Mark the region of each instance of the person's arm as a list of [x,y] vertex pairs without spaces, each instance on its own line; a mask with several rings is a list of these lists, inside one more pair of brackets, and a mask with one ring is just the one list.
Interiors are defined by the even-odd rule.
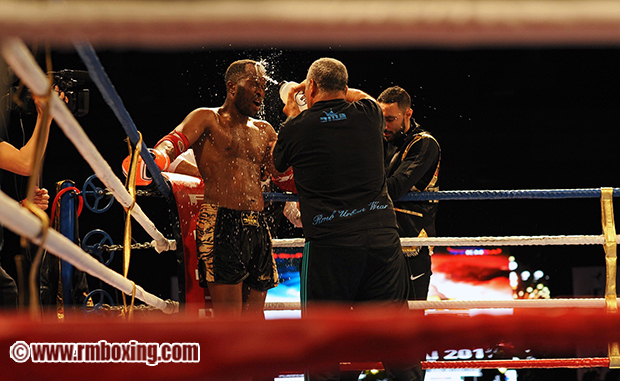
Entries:
[[273,163],[274,168],[279,172],[282,173],[286,172],[291,166],[288,150],[285,144],[287,134],[288,122],[285,122],[281,127],[279,132],[277,135],[277,139],[271,146],[271,156]]
[[410,191],[413,186],[419,182],[421,178],[431,170],[435,170],[439,156],[439,148],[436,142],[430,138],[423,138],[413,144],[413,145],[394,173],[387,178],[387,182],[388,192],[391,198],[395,201],[401,198]]
[[[217,123],[217,114],[211,109],[201,108],[193,111],[170,133],[163,137],[155,146],[153,150],[155,155],[164,154],[169,158],[169,162],[173,161],[180,155],[191,147],[209,127]],[[176,172],[188,174],[193,173],[195,175],[200,175],[196,167],[190,168],[191,164],[187,162],[188,163],[183,165],[185,172]],[[169,168],[159,168],[165,171]]]
[[[210,129],[218,123],[217,113],[214,109],[200,108],[193,111],[171,132],[158,141],[153,149],[148,149],[157,167],[162,171],[168,171],[171,163],[194,144],[204,132]],[[194,165],[186,161],[178,165],[176,172],[197,177],[201,177],[198,168]],[[126,176],[129,171],[131,155],[126,157],[122,164],[123,172]],[[138,169],[146,165],[139,156],[136,164]],[[144,184],[137,185],[144,185],[150,183],[150,180]]]
[[[38,136],[45,123],[43,120],[43,107],[45,107],[45,102],[39,98],[35,98],[35,102],[38,114],[35,128],[30,138],[26,144],[19,149],[7,142],[0,142],[0,168],[23,176],[30,176],[34,167],[34,154],[36,149]],[[43,147],[46,147],[49,135],[49,128],[51,124],[51,115],[47,121],[46,132],[43,136]]]
[[195,157],[194,151],[190,147],[190,149],[178,156],[174,161],[170,163],[169,172],[177,173],[197,177],[202,177],[197,167]]
[[284,171],[280,171],[276,168],[273,157],[273,153],[275,145],[277,142],[277,135],[272,126],[268,124],[267,131],[269,137],[269,141],[263,163],[264,172],[270,174],[272,180],[276,186],[283,190],[295,193],[297,192],[294,181],[293,172],[292,167],[287,167]]
[[348,88],[345,94],[345,100],[348,102],[354,102],[358,101],[362,99],[374,99],[373,97],[361,90],[352,88]]
[[201,177],[201,175],[196,165],[184,159],[181,159],[172,172],[191,176],[196,177]]

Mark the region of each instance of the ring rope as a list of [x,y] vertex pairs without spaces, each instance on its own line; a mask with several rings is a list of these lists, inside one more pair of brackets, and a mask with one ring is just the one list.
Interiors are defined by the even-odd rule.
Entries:
[[556,299],[525,299],[503,300],[448,300],[434,301],[430,300],[426,301],[408,301],[409,309],[489,309],[528,308],[599,308],[604,309],[606,306],[604,298],[581,298],[575,299],[560,298]]
[[[510,369],[547,368],[545,369],[558,368],[580,368],[609,367],[610,362],[609,358],[599,358],[543,359],[524,359],[502,360],[470,360],[440,361],[421,361],[422,368],[426,370],[431,369],[497,369],[501,368]],[[340,363],[340,369],[343,371],[361,371],[367,369],[384,369],[382,363],[348,363]]]
[[[497,246],[525,246],[529,245],[534,246],[557,245],[603,245],[606,238],[602,235],[570,235],[568,236],[515,236],[493,237],[422,237],[401,238],[401,245],[405,247],[412,246]],[[272,239],[272,247],[303,247],[305,244],[305,238],[290,238],[288,239]],[[620,235],[616,235],[616,241],[620,240]]]
[[[447,191],[425,192],[409,192],[397,201],[427,201],[434,200],[441,201],[464,200],[495,200],[518,199],[550,199],[601,198],[601,188],[583,188],[581,189],[565,189],[533,190],[461,190]],[[286,193],[265,192],[264,197],[265,201],[298,201],[297,195]],[[613,197],[620,197],[620,188],[613,188]]]
[[[43,243],[47,239],[50,226],[50,220],[48,216],[44,211],[34,204],[35,191],[43,168],[43,155],[45,151],[45,137],[49,133],[51,113],[51,101],[53,92],[52,85],[52,73],[51,52],[48,44],[46,47],[46,64],[48,71],[48,75],[44,78],[46,82],[46,86],[45,91],[40,93],[45,100],[45,102],[42,113],[40,129],[37,137],[35,150],[33,153],[33,168],[27,184],[27,196],[22,205],[39,219],[41,228],[40,237]],[[29,310],[32,317],[40,317],[39,290],[37,280],[44,250],[43,246],[39,246],[33,259],[29,274]],[[22,236],[20,240],[21,246],[25,248],[28,244],[25,236]]]
[[572,359],[530,359],[508,360],[483,360],[461,361],[425,361],[421,363],[423,369],[496,369],[500,368],[515,369],[538,368],[582,368],[609,367],[610,362],[610,358],[576,358]]
[[[90,165],[99,178],[114,195],[117,200],[126,208],[132,204],[133,200],[121,182],[117,177],[71,113],[64,102],[54,95],[51,99],[51,109],[53,117],[84,158]],[[44,94],[47,88],[47,83],[44,74],[36,63],[30,52],[24,43],[18,39],[11,38],[2,41],[1,48],[4,58],[14,71],[35,94]],[[159,232],[152,221],[144,214],[139,205],[135,205],[133,212],[134,218],[154,240],[154,246],[158,253],[168,250],[175,250],[177,243],[173,240],[169,240]]]
[[[486,315],[467,317],[452,315],[422,316],[388,308],[369,305],[353,311],[326,307],[320,314],[304,319],[263,320],[257,317],[214,319],[205,324],[204,319],[171,320],[165,317],[147,321],[106,323],[106,340],[111,343],[132,340],[139,342],[200,342],[200,361],[189,366],[155,368],[143,366],[129,367],[121,375],[121,379],[207,379],[220,380],[226,377],[259,376],[271,374],[277,371],[301,370],[336,360],[350,361],[342,365],[374,364],[378,361],[404,362],[420,350],[439,350],[451,348],[466,348],[470,345],[486,347],[508,342],[515,348],[535,348],[539,346],[563,352],[577,345],[599,346],[608,339],[617,340],[620,336],[620,321],[601,310],[580,311],[566,310],[551,314],[542,314],[537,311],[525,311],[521,314],[496,316]],[[69,334],[74,342],[87,342],[94,337],[93,332],[102,326],[100,321],[84,321],[69,319],[63,324],[31,324],[10,316],[0,316],[0,322],[11,335],[0,336],[0,345],[14,344],[16,337],[27,342],[35,342],[43,336],[50,342],[64,342]],[[65,375],[65,379],[77,379],[101,364],[85,364],[77,370],[74,364],[49,363],[34,363],[20,371],[26,379],[40,379],[37,372]],[[568,367],[579,366],[590,367],[606,365],[605,359],[541,359],[531,362],[529,366]],[[456,362],[458,367],[486,365],[496,368],[529,364],[525,360],[505,363],[481,359],[484,363]],[[266,340],[271,339],[271,349],[267,355],[250,350]],[[446,361],[429,363],[422,364],[429,367],[452,366]],[[94,370],[92,380],[104,380],[106,375]],[[72,371],[66,374],[60,370]]]
[[143,143],[141,135],[124,105],[122,100],[116,91],[104,69],[93,47],[87,43],[74,43],[75,48],[88,70],[89,75],[102,94],[106,102],[113,111],[124,129],[131,143],[135,145],[140,145],[141,156],[149,171],[157,188],[163,196],[167,198],[171,195],[171,189],[165,181],[160,170],[149,153],[146,144]]
[[[604,298],[583,298],[575,299],[560,298],[556,299],[525,299],[503,300],[438,300],[416,301],[408,301],[409,310],[430,310],[453,309],[514,309],[518,308],[522,309],[533,308],[539,309],[572,308],[596,308],[605,309],[606,303]],[[300,302],[267,302],[264,309],[269,311],[290,310],[300,310]]]
[[[377,46],[410,47],[417,44],[443,46],[463,46],[533,44],[550,43],[558,45],[593,44],[614,44],[619,42],[620,5],[615,1],[593,0],[556,1],[552,0],[524,1],[458,0],[437,2],[430,0],[373,2],[357,0],[330,2],[311,0],[303,2],[262,1],[259,8],[251,1],[183,1],[180,6],[177,1],[121,1],[101,0],[61,2],[30,2],[5,0],[0,3],[0,36],[18,36],[35,41],[43,35],[54,43],[69,45],[75,36],[85,37],[93,43],[126,47],[147,47],[175,49],[182,47],[274,45],[272,46],[327,46],[330,41],[339,41],[339,45],[368,47]],[[395,8],[399,9],[397,15],[389,11]]]
[[[55,230],[49,229],[45,242],[41,236],[42,226],[41,221],[26,210],[17,202],[0,190],[0,223],[20,235],[25,237],[81,270],[98,278],[128,295],[133,293],[133,282],[125,278],[120,274],[108,268],[93,257],[87,254],[71,241]],[[161,310],[167,314],[178,312],[179,304],[173,301],[165,301],[145,291],[142,287],[136,286],[135,296],[149,305]]]

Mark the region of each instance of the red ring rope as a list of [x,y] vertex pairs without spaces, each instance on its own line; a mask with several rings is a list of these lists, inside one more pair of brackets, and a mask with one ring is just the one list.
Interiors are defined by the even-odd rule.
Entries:
[[423,369],[464,369],[468,368],[479,369],[496,369],[501,368],[516,369],[539,368],[580,368],[609,367],[610,362],[609,358],[575,358],[571,359],[531,359],[509,360],[490,360],[468,361],[432,361],[422,362]]
[[[573,358],[569,359],[529,359],[507,360],[483,360],[461,361],[425,361],[421,362],[422,368],[425,369],[496,369],[500,368],[515,369],[552,368],[589,368],[600,367],[609,368],[610,362],[609,358]],[[361,371],[371,369],[384,369],[381,362],[357,363],[346,362],[341,364],[339,368],[343,371]]]
[[[23,316],[0,315],[0,353],[7,353],[15,341],[51,343],[96,343],[103,339],[110,343],[124,343],[134,340],[143,343],[174,343],[193,342],[200,343],[200,362],[180,364],[164,363],[152,367],[137,363],[118,364],[124,370],[115,376],[115,380],[156,379],[164,380],[205,378],[216,380],[228,377],[261,376],[279,372],[298,371],[310,366],[320,367],[335,361],[350,361],[351,365],[370,364],[372,369],[377,361],[407,362],[420,351],[489,344],[506,341],[514,344],[515,348],[544,346],[552,347],[556,356],[563,356],[567,349],[581,344],[606,349],[608,342],[620,340],[620,321],[617,314],[610,314],[598,309],[539,311],[521,311],[509,316],[478,315],[474,317],[444,316],[420,316],[391,310],[384,306],[370,306],[353,311],[326,309],[316,316],[299,319],[263,320],[253,318],[233,319],[202,319],[158,314],[132,322],[104,319],[86,319],[76,316],[59,325],[56,321],[33,321]],[[109,380],[109,374],[100,371],[101,363],[15,363],[5,355],[0,357],[0,366],[10,374],[20,374],[19,379],[40,379],[62,373],[64,380],[78,379],[89,373],[89,381]],[[484,368],[609,367],[608,358],[576,359],[458,361],[425,362],[424,367],[459,367]]]

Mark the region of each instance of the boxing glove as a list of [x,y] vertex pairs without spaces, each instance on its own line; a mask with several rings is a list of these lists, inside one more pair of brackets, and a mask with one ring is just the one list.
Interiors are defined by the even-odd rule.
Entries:
[[[144,186],[149,185],[152,181],[152,177],[145,163],[140,156],[137,161],[136,178],[136,186]],[[165,171],[169,168],[170,162],[169,157],[165,154],[157,150],[151,149],[149,148],[148,150],[154,160],[156,165],[161,171]],[[122,163],[122,168],[123,174],[127,177],[131,160],[131,156],[127,156]]]

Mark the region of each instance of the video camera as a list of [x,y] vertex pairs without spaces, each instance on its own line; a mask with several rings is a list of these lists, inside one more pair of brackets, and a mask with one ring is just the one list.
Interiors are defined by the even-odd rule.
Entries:
[[[90,79],[87,71],[71,70],[67,69],[53,72],[53,86],[57,86],[60,92],[64,92],[67,99],[67,106],[74,116],[78,117],[82,117],[88,114],[90,95],[87,83]],[[12,86],[9,91],[8,111],[20,111],[26,114],[36,114],[36,107],[34,101],[28,89],[21,86]]]

